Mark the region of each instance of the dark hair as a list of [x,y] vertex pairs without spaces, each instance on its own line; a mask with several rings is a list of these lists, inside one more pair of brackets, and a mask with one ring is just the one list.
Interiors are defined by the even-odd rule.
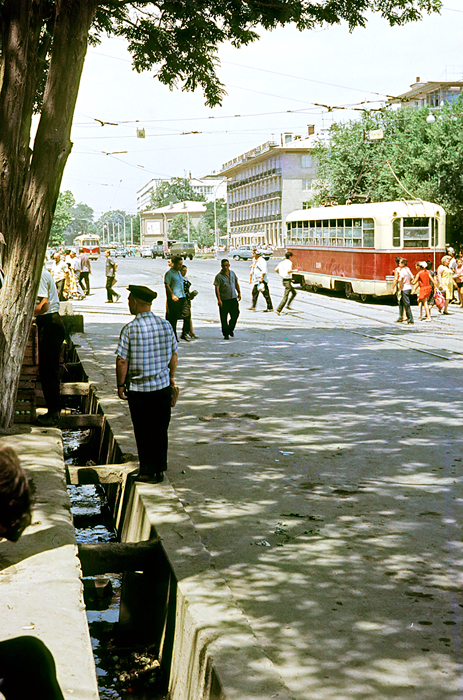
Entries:
[[402,258],[399,256],[397,256],[396,255],[395,260],[396,265],[400,265],[399,264]]
[[407,267],[408,263],[407,259],[403,258],[401,258],[400,262],[404,264],[405,267],[406,265]]
[[176,256],[172,258],[172,261],[173,265],[174,265],[183,260],[183,257],[179,256]]
[[18,540],[24,530],[31,523],[31,499],[29,483],[16,454],[12,447],[7,446],[0,449],[0,536],[14,542]]
[[293,253],[291,252],[286,252],[285,254],[285,258],[288,259],[291,257],[293,257]]
[[225,258],[224,257],[221,261],[221,267],[223,268],[225,263],[229,263],[229,260]]

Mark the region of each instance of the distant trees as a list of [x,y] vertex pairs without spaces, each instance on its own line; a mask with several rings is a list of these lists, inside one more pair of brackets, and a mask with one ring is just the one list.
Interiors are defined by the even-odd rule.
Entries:
[[[0,229],[6,241],[3,262],[5,280],[0,297],[0,312],[3,317],[0,345],[0,428],[11,424],[22,360],[31,323],[39,280],[65,165],[72,149],[71,127],[88,44],[97,44],[103,34],[126,39],[136,71],[155,69],[156,78],[165,85],[191,91],[202,88],[208,106],[220,104],[226,90],[217,75],[219,45],[245,46],[258,39],[258,32],[293,23],[300,30],[345,21],[350,29],[365,25],[367,12],[374,11],[394,25],[419,20],[423,13],[441,9],[441,0],[323,0],[313,3],[302,0],[249,0],[242,2],[224,0],[185,2],[137,0],[0,0]],[[39,114],[37,128],[32,131],[33,114]]]
[[175,177],[168,181],[164,181],[159,184],[151,195],[151,201],[150,208],[158,208],[166,206],[171,203],[175,202],[194,201],[204,201],[204,196],[198,194],[194,192],[188,179]]
[[[334,199],[340,204],[356,197],[372,201],[384,201],[404,198],[419,198],[438,203],[445,208],[449,216],[449,238],[454,239],[463,227],[463,102],[460,98],[456,103],[446,105],[432,113],[436,120],[432,123],[427,122],[430,112],[426,107],[417,110],[406,108],[395,110],[387,108],[374,112],[365,112],[360,120],[331,126],[329,140],[318,144],[315,155],[318,163],[318,179],[315,184],[313,204],[322,203],[328,199]],[[383,138],[375,140],[370,139],[370,132],[379,129],[383,130]]]
[[72,219],[72,211],[75,201],[73,194],[68,190],[59,194],[53,218],[48,244],[51,246],[59,246],[64,243],[64,233],[71,223]]

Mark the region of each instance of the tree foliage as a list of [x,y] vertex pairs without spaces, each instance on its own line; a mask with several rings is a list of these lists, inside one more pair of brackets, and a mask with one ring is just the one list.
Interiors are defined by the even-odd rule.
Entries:
[[[328,199],[333,199],[341,204],[355,197],[371,201],[385,201],[405,198],[419,198],[441,204],[450,216],[451,228],[455,231],[463,226],[463,102],[460,98],[456,103],[446,105],[434,113],[435,123],[426,122],[430,112],[426,107],[417,110],[404,108],[394,111],[388,108],[375,112],[365,112],[360,120],[331,126],[329,140],[318,144],[315,155],[318,163],[318,180],[315,185],[314,204],[322,203]],[[383,139],[373,140],[369,138],[370,131],[382,129],[384,135]]]
[[151,193],[151,208],[158,208],[166,206],[173,202],[198,201],[204,201],[204,197],[194,192],[188,179],[175,177],[168,181],[163,181],[157,186],[155,191]]
[[72,221],[72,212],[75,201],[73,194],[68,190],[59,194],[54,214],[50,233],[49,242],[48,242],[50,246],[58,246],[64,243],[64,233]]
[[[224,94],[224,87],[217,76],[218,46],[227,41],[237,48],[258,39],[258,31],[294,22],[300,30],[346,21],[351,29],[365,25],[365,14],[372,9],[396,25],[419,19],[423,12],[439,11],[441,0],[322,0],[318,3],[294,0],[161,0],[155,3],[144,0],[0,0],[0,229],[7,242],[3,264],[6,278],[0,295],[0,312],[3,316],[3,329],[0,335],[0,427],[10,425],[22,360],[31,322],[39,279],[65,165],[72,148],[70,137],[73,116],[88,43],[97,44],[103,34],[126,38],[136,71],[155,69],[157,79],[171,88],[180,87],[184,90],[203,89],[208,106],[219,104]],[[31,145],[33,112],[41,114]]]

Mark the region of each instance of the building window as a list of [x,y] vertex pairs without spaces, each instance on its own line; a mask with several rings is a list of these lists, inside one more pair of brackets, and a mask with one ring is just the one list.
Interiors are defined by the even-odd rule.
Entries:
[[306,154],[301,156],[301,164],[303,168],[307,168],[312,167],[313,160],[311,155]]
[[302,187],[303,191],[307,191],[311,189],[312,187],[312,180],[307,179],[303,179],[302,182]]

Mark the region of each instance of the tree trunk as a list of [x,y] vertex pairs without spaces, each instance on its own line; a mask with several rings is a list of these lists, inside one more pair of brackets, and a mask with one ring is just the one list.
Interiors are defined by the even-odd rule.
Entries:
[[3,317],[0,333],[0,428],[9,427],[13,419],[14,405],[22,362],[32,318],[43,261],[64,168],[71,149],[70,132],[87,45],[88,34],[99,0],[57,0],[52,50],[40,119],[32,152],[29,146],[34,99],[40,74],[40,65],[38,59],[40,32],[43,21],[43,0],[6,0],[3,11],[0,75],[3,79],[0,94],[0,229],[6,240],[4,263],[5,280],[0,295],[0,313]]

